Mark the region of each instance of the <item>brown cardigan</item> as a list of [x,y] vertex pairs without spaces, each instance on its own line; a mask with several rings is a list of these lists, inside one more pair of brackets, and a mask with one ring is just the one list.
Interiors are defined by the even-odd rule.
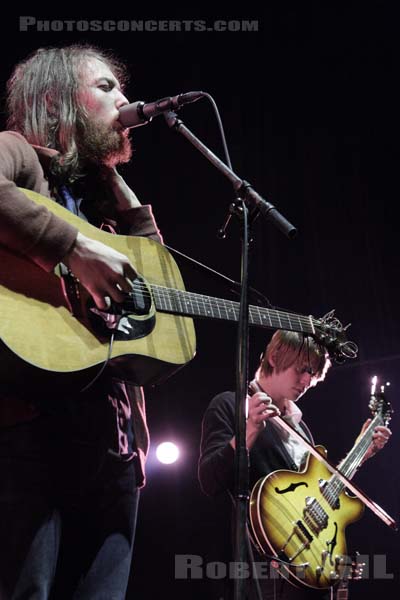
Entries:
[[[0,243],[10,249],[27,256],[44,270],[51,271],[69,251],[74,243],[77,233],[76,228],[53,214],[45,208],[30,202],[18,187],[26,188],[51,198],[48,182],[45,174],[55,151],[30,145],[23,136],[15,132],[0,132]],[[144,461],[148,450],[149,440],[142,389],[120,380],[114,380],[114,384],[122,388],[130,400],[133,418],[134,433],[142,470],[142,483],[144,480]],[[123,221],[117,223],[117,228],[130,235],[146,236],[161,242],[162,238],[158,230],[153,217],[151,207],[148,205],[130,209],[124,213]],[[11,426],[31,419],[38,415],[37,410],[20,397],[11,397],[9,393],[2,393],[0,381],[0,427]]]

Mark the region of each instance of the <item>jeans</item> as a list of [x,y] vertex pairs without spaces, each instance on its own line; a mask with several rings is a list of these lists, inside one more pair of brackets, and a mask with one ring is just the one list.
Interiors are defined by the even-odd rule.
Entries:
[[134,462],[122,462],[115,453],[108,452],[107,441],[109,426],[107,409],[100,409],[97,413],[83,404],[77,413],[69,415],[43,415],[27,423],[0,430],[0,600],[124,600],[129,577],[139,495],[136,485]]

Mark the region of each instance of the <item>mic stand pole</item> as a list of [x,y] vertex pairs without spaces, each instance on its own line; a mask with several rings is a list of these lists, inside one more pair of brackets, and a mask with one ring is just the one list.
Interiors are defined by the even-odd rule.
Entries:
[[235,549],[234,558],[236,569],[234,576],[234,600],[243,600],[245,596],[245,586],[248,574],[247,549],[246,545],[247,535],[247,515],[249,496],[249,455],[246,443],[246,402],[248,383],[248,339],[249,335],[248,318],[248,247],[249,243],[248,216],[249,206],[253,213],[257,210],[290,238],[294,237],[296,230],[274,206],[265,200],[253,189],[249,183],[241,179],[224,163],[213,153],[187,128],[174,112],[170,111],[164,115],[168,126],[182,134],[189,141],[215,166],[230,180],[238,198],[235,213],[240,215],[243,221],[241,276],[241,290],[238,332],[236,380],[235,435],[235,493],[236,501],[235,524]]
[[234,600],[240,600],[245,597],[245,588],[246,580],[244,576],[249,564],[247,549],[247,516],[249,497],[249,453],[246,442],[246,401],[248,382],[248,341],[249,337],[248,314],[248,253],[249,245],[248,212],[246,204],[242,202],[243,229],[242,242],[241,282],[240,304],[237,336],[236,377],[235,414],[235,495],[234,558],[235,569],[234,574]]

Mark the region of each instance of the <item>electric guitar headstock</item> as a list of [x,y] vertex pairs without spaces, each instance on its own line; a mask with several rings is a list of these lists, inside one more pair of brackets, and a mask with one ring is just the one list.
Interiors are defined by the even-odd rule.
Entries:
[[388,425],[392,417],[393,411],[390,402],[386,399],[385,392],[385,388],[389,387],[390,383],[388,382],[385,384],[379,386],[377,376],[374,376],[371,381],[371,391],[370,398],[369,407],[373,416],[379,414],[386,427]]

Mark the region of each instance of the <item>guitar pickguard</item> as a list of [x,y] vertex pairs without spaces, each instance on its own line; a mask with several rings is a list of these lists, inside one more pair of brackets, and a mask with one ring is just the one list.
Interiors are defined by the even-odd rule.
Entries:
[[145,281],[143,277],[138,276],[132,283],[132,292],[129,293],[125,302],[121,304],[112,302],[109,308],[105,310],[101,310],[94,306],[92,299],[88,297],[86,311],[93,328],[99,336],[109,337],[113,332],[115,340],[126,341],[139,339],[148,335],[153,331],[156,321],[156,313],[151,293],[150,287]]

